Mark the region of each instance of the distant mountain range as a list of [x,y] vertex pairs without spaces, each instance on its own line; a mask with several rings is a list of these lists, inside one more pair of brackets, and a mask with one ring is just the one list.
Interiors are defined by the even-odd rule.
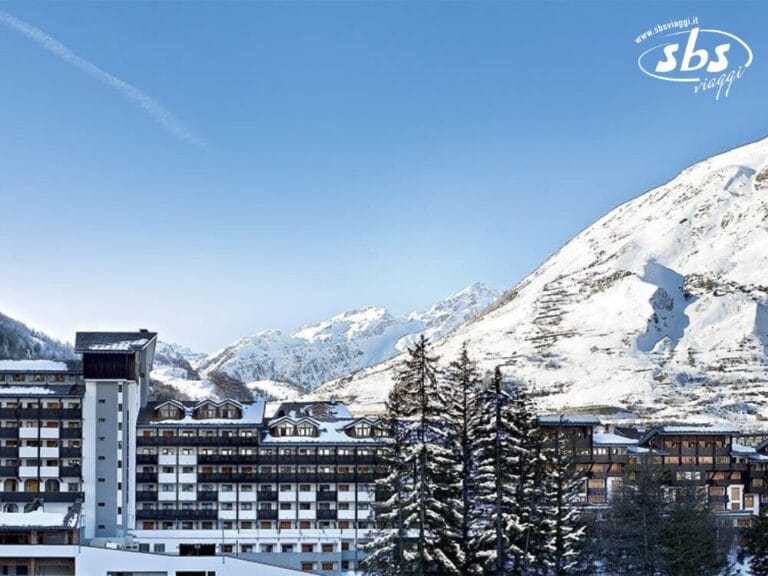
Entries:
[[178,345],[160,343],[152,376],[157,380],[174,387],[194,398],[210,394],[246,397],[250,394],[278,399],[292,398],[303,394],[325,382],[384,361],[401,353],[421,333],[438,340],[463,323],[475,317],[495,301],[499,293],[478,282],[423,311],[400,316],[394,315],[382,307],[367,307],[343,313],[319,323],[305,326],[289,334],[273,331],[265,331],[243,338],[208,356],[196,354]]

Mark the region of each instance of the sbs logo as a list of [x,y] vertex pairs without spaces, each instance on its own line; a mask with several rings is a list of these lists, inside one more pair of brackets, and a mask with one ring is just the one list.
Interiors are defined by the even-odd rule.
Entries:
[[694,92],[716,90],[716,100],[722,95],[728,96],[732,84],[742,77],[747,68],[753,63],[753,53],[748,44],[735,35],[721,30],[696,28],[663,36],[664,42],[646,50],[640,55],[637,62],[642,72],[653,78],[670,82],[695,84]]

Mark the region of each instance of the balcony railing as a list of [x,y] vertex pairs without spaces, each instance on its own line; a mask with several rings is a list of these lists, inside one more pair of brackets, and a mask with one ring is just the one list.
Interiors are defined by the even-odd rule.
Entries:
[[136,501],[157,501],[158,498],[157,491],[136,491]]
[[157,472],[150,472],[148,473],[144,472],[140,472],[136,474],[136,481],[139,483],[156,483],[158,479],[158,475]]
[[278,516],[278,510],[274,509],[257,509],[257,518],[260,520],[277,520]]
[[337,501],[337,492],[328,490],[320,490],[322,491],[317,491],[316,496],[317,501]]
[[337,509],[330,510],[318,509],[316,512],[316,516],[317,520],[337,520]]
[[83,450],[79,447],[61,447],[59,453],[60,451],[60,457],[65,458],[70,458],[74,457],[76,458],[80,458]]
[[19,453],[19,447],[0,447],[0,457],[7,458],[17,458]]
[[6,477],[17,478],[19,473],[19,466],[0,466],[0,477]]
[[277,501],[278,497],[278,493],[276,491],[264,490],[260,490],[255,493],[257,493],[257,497],[259,501]]
[[0,438],[18,438],[19,434],[18,427],[0,427]]
[[218,491],[197,491],[197,497],[198,501],[218,501]]
[[62,428],[60,431],[60,438],[68,439],[81,438],[82,436],[82,428]]
[[153,465],[152,464],[156,465],[158,461],[158,454],[136,454],[136,463],[140,465],[145,464]]
[[136,511],[137,519],[183,520],[217,520],[217,510],[148,510],[142,509]]
[[60,468],[60,477],[81,477],[82,470],[80,466],[67,466]]

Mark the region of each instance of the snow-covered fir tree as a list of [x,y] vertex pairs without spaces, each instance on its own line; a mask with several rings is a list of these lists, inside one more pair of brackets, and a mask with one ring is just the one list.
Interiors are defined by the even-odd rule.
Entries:
[[588,568],[585,564],[584,543],[586,527],[581,518],[580,509],[580,495],[583,490],[584,476],[577,470],[573,452],[560,426],[553,426],[545,437],[542,433],[545,461],[544,472],[536,482],[542,486],[542,520],[539,524],[539,529],[545,532],[547,540],[542,559],[546,569],[544,573],[553,576],[564,576],[584,573]]
[[391,531],[381,530],[369,546],[369,551],[374,558],[370,563],[369,572],[383,575],[424,576],[429,574],[458,575],[461,555],[455,530],[459,502],[455,496],[455,468],[450,456],[448,427],[437,380],[436,357],[431,356],[429,340],[422,336],[408,352],[408,356],[398,369],[392,400],[389,404],[388,418],[396,422],[397,442],[401,443],[399,462],[390,476],[393,486],[397,483],[399,495],[391,504],[399,509],[400,530],[406,536],[402,550],[402,562],[394,562],[389,565],[401,567],[392,573],[382,560],[384,555],[395,547]]
[[456,527],[457,543],[460,551],[459,564],[460,573],[467,576],[481,573],[479,564],[471,546],[472,522],[472,511],[475,504],[476,492],[474,478],[476,468],[473,448],[474,426],[477,422],[477,409],[478,395],[481,388],[481,376],[476,363],[471,359],[465,343],[461,349],[458,358],[450,363],[444,373],[442,395],[445,400],[445,412],[449,427],[451,456],[456,472],[455,498],[461,503],[455,518],[457,523]]
[[492,378],[486,381],[478,396],[476,420],[474,424],[473,450],[476,458],[475,483],[476,494],[472,522],[472,534],[471,545],[484,575],[491,576],[505,576],[513,573],[515,562],[524,552],[519,546],[518,535],[525,532],[528,528],[521,514],[518,499],[518,490],[521,480],[518,476],[521,461],[528,457],[523,451],[521,439],[522,431],[515,426],[513,417],[514,401],[503,380],[501,371],[497,368]]
[[393,576],[408,573],[405,562],[404,553],[407,542],[407,534],[403,512],[403,502],[404,484],[409,472],[405,464],[406,430],[399,415],[399,410],[403,403],[402,388],[394,387],[389,394],[386,413],[381,424],[385,429],[388,437],[379,452],[387,464],[389,472],[386,478],[377,480],[375,485],[376,501],[373,505],[376,522],[373,540],[362,548],[368,554],[362,563],[365,573],[374,576]]

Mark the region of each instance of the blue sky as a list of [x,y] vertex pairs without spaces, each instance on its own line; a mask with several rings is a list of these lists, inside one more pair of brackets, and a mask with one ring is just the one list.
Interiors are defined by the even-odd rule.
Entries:
[[[263,328],[287,329],[362,305],[383,304],[400,313],[423,307],[477,280],[501,289],[511,287],[576,233],[615,206],[672,177],[686,165],[717,152],[767,135],[768,37],[762,28],[768,7],[759,3],[404,3],[25,3],[5,2],[0,10],[49,34],[80,57],[152,98],[195,138],[181,137],[101,78],[64,61],[8,24],[0,27],[0,310],[69,340],[76,329],[145,327],[160,330],[162,337],[208,351]],[[726,30],[744,39],[754,51],[755,61],[725,100],[642,75],[635,63],[642,50],[633,39],[654,24],[697,15],[702,26]]]

